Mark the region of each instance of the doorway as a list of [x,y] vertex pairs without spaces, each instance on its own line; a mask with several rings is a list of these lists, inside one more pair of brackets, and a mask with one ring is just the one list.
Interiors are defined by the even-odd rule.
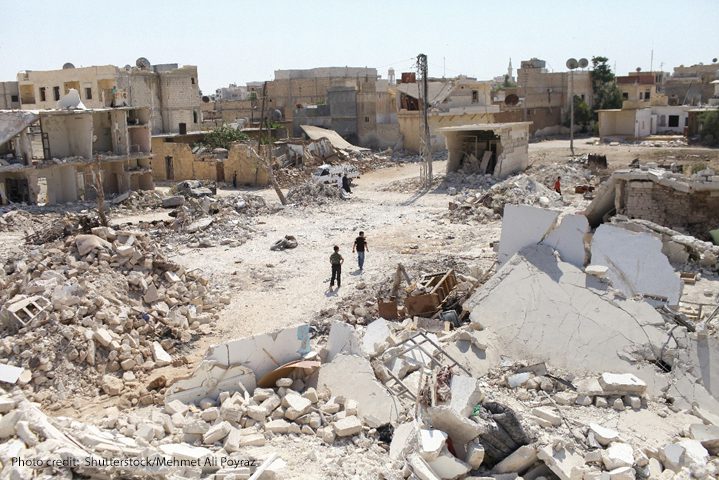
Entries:
[[169,180],[174,180],[174,174],[173,157],[171,156],[165,156],[165,163],[166,179]]

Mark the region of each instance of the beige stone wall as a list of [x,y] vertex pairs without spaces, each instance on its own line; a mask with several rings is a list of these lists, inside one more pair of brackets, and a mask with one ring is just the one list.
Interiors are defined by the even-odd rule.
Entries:
[[259,158],[253,148],[246,144],[235,143],[231,148],[227,159],[224,164],[224,173],[226,182],[231,183],[235,172],[237,175],[237,181],[238,185],[266,186],[269,184],[269,177],[266,169],[263,163]]
[[686,193],[648,181],[621,181],[621,187],[620,202],[617,206],[617,213],[633,218],[648,220],[658,224],[683,231],[702,239],[708,239],[708,231],[715,228],[719,225],[719,194],[715,192],[696,192]]
[[[75,88],[79,90],[80,97],[84,105],[89,108],[99,108],[109,106],[111,99],[108,91],[102,87],[112,88],[118,73],[117,67],[109,65],[80,68],[40,71],[21,72],[16,76],[22,93],[22,109],[46,109],[55,108],[57,101],[54,97],[53,92],[54,87],[58,87],[61,96],[65,95],[70,88]],[[45,101],[41,100],[40,90],[45,87]],[[87,97],[86,87],[91,89],[91,98]]]
[[[195,179],[193,167],[194,157],[190,145],[183,143],[166,142],[162,137],[152,137],[152,150],[153,154],[152,165],[152,172],[153,178],[157,181],[169,180],[180,181],[184,180]],[[168,173],[166,167],[166,157],[172,157],[172,163],[174,175],[173,178],[168,178]]]

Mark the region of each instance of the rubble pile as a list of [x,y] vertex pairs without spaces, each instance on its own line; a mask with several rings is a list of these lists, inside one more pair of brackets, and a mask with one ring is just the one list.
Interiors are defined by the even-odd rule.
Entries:
[[[0,296],[3,338],[0,342],[0,356],[9,364],[26,368],[27,377],[20,379],[28,396],[34,400],[58,408],[74,394],[95,396],[99,388],[113,395],[121,394],[125,388],[154,369],[168,364],[195,335],[209,332],[218,312],[230,299],[208,288],[208,281],[198,273],[186,271],[179,265],[166,259],[155,243],[145,233],[133,231],[116,231],[107,227],[96,227],[92,233],[67,237],[64,241],[45,244],[29,250],[25,259],[9,259],[5,264]],[[151,403],[157,399],[147,392],[140,403]]]
[[133,190],[126,194],[122,194],[114,198],[107,200],[113,211],[124,214],[131,213],[135,213],[139,211],[151,211],[160,208],[162,205],[163,196],[158,192],[150,190]]
[[574,192],[574,186],[591,184],[594,176],[591,170],[578,166],[567,164],[552,164],[550,165],[541,165],[537,167],[532,167],[525,172],[529,176],[549,188],[553,185],[557,178],[560,177],[562,188],[568,192]]
[[177,243],[193,248],[205,248],[220,245],[239,246],[249,239],[254,232],[254,216],[271,213],[275,210],[268,207],[263,197],[257,195],[243,194],[217,197],[203,196],[198,198],[178,196],[168,197],[162,201],[166,208],[175,208],[170,214],[175,219],[167,223],[174,233],[167,236],[166,241]]
[[324,205],[340,198],[339,190],[336,185],[329,185],[312,181],[310,180],[290,188],[286,196],[288,202],[294,204],[303,206],[316,205]]

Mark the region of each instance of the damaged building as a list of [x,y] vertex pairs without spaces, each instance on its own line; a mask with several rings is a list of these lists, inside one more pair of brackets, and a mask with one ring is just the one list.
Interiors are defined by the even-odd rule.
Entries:
[[711,231],[719,227],[719,175],[709,168],[689,176],[655,168],[643,167],[639,169],[627,169],[615,171],[596,193],[595,197],[585,212],[592,226],[597,226],[612,215],[623,215],[632,219],[642,219],[681,230],[701,239],[708,239]]
[[438,130],[446,138],[446,147],[449,153],[447,172],[461,171],[468,174],[489,174],[501,178],[528,168],[528,146],[529,126],[531,122],[515,122],[513,123],[501,123],[479,124],[443,127]]
[[57,101],[72,89],[77,90],[85,107],[95,109],[126,106],[135,107],[146,107],[150,109],[153,134],[185,132],[198,130],[202,122],[200,94],[197,67],[174,64],[163,64],[153,65],[143,57],[136,60],[136,66],[127,65],[122,68],[112,65],[93,66],[77,68],[67,62],[62,69],[42,71],[21,71],[17,76],[21,108],[25,110],[38,110],[54,108]]
[[103,190],[106,195],[120,194],[132,190],[153,190],[154,186],[151,169],[150,112],[148,108],[121,107],[78,110],[0,111],[0,192],[3,202],[53,204],[93,199],[96,195],[93,177],[94,164],[98,161]]

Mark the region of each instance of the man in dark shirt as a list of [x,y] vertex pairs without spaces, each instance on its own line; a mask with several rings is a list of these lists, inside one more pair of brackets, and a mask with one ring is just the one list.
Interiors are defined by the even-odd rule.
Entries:
[[347,175],[346,173],[345,173],[342,178],[342,189],[346,191],[347,193],[351,194],[350,180]]
[[359,231],[359,235],[355,240],[353,246],[353,254],[356,250],[357,255],[359,270],[363,272],[363,268],[365,257],[365,252],[368,251],[367,242],[363,231]]
[[339,253],[339,247],[335,245],[334,248],[334,253],[330,255],[331,271],[331,280],[330,289],[334,287],[335,277],[337,281],[337,288],[339,289],[341,285],[341,266],[343,262],[343,257]]

